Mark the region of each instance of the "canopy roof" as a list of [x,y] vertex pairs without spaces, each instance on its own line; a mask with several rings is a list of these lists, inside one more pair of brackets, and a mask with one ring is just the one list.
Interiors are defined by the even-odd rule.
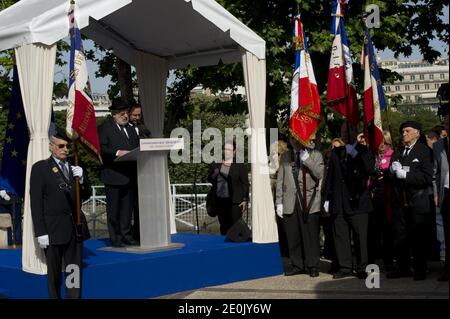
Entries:
[[[116,55],[129,63],[134,65],[134,50],[142,51],[167,59],[171,68],[193,65],[199,66],[217,64],[220,59],[224,63],[241,62],[241,48],[250,52],[260,59],[265,59],[265,41],[213,0],[76,0],[76,16],[81,32],[106,49],[113,49]],[[0,51],[32,43],[39,42],[50,45],[67,36],[68,32],[68,23],[67,12],[70,4],[70,0],[22,0],[16,4],[0,12]]]

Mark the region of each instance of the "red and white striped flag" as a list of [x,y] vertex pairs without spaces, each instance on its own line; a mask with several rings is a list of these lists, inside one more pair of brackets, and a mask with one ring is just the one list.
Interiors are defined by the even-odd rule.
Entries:
[[291,90],[290,121],[290,133],[300,142],[304,145],[309,145],[317,130],[321,119],[321,113],[320,98],[308,49],[307,42],[299,14],[295,18],[295,26],[294,30],[293,41],[296,47],[296,58]]
[[74,13],[75,5],[72,4],[68,15],[69,17],[71,45],[70,58],[70,69],[68,106],[66,120],[66,131],[69,137],[73,140],[79,139],[82,144],[96,157],[101,161],[100,152],[100,148],[95,115],[95,111],[93,106],[86,62],[82,43],[81,34],[76,22]]
[[333,12],[332,33],[334,37],[329,68],[329,72],[327,90],[327,103],[329,108],[343,117],[354,127],[357,127],[359,120],[359,113],[357,100],[356,87],[354,81],[353,70],[352,65],[353,63],[350,52],[343,19],[344,15],[344,10],[345,0],[333,0]]
[[373,152],[377,152],[380,145],[383,141],[383,132],[380,106],[383,110],[386,106],[386,104],[383,90],[382,88],[380,76],[378,70],[378,66],[375,58],[373,45],[371,40],[369,31],[366,28],[366,33],[364,41],[363,52],[361,60],[362,68],[364,71],[364,122],[365,130],[369,140],[369,146]]

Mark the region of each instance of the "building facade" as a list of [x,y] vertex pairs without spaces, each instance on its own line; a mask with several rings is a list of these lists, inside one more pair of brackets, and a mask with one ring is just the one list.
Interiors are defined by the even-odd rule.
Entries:
[[[110,114],[109,105],[110,107],[111,102],[107,94],[93,93],[92,97],[93,101],[93,105],[95,110],[96,117],[102,117],[106,116]],[[52,102],[53,110],[56,111],[63,111],[67,110],[68,104],[68,98],[65,96],[61,98],[54,98]]]
[[384,89],[387,96],[390,97],[401,95],[403,99],[402,103],[428,106],[436,112],[439,104],[436,94],[441,84],[449,82],[449,58],[445,59],[439,59],[432,64],[424,61],[410,61],[388,60],[381,62],[381,67],[398,73],[404,78],[400,81],[397,81],[392,84],[388,84],[384,85]]

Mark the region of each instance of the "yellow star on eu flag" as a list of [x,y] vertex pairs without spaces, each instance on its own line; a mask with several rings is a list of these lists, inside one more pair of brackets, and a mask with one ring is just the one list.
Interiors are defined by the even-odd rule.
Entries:
[[16,119],[21,119],[22,115],[20,112],[17,112],[16,115]]
[[26,166],[27,161],[25,160],[27,159],[24,159],[21,161],[23,166]]
[[6,140],[7,144],[12,144],[13,139],[10,137],[6,137]]
[[18,153],[16,150],[12,150],[14,151],[11,151],[11,157],[17,157]]
[[9,123],[8,125],[8,129],[9,129],[13,130],[15,126],[13,125],[15,124]]

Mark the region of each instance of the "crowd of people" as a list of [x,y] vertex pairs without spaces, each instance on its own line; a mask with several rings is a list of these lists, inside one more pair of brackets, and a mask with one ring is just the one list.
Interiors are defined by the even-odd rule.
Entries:
[[[414,121],[405,121],[400,127],[401,145],[395,145],[389,132],[385,131],[383,141],[376,152],[370,149],[364,134],[358,134],[348,125],[343,125],[340,137],[332,140],[330,149],[323,155],[317,148],[314,141],[304,146],[293,137],[286,141],[279,141],[270,177],[280,236],[280,245],[286,276],[305,274],[315,277],[320,275],[320,257],[324,256],[332,260],[330,271],[335,279],[353,276],[363,279],[367,277],[366,266],[375,263],[388,272],[386,278],[413,277],[415,281],[427,278],[427,262],[436,257],[431,253],[440,251],[445,260],[445,266],[439,280],[448,281],[448,192],[449,184],[448,161],[448,111],[443,125],[423,133],[421,124]],[[75,165],[68,157],[70,140],[63,130],[58,129],[50,138],[49,149],[52,156],[34,164],[31,172],[30,187],[31,209],[35,235],[47,258],[49,297],[60,298],[61,270],[62,264],[82,265],[82,241],[89,237],[85,217],[81,214],[81,228],[77,228],[74,218],[76,179],[81,185],[81,190],[89,190],[89,184],[81,166]],[[108,228],[111,245],[117,248],[139,244],[138,186],[135,163],[114,161],[139,146],[139,139],[152,136],[141,120],[141,107],[116,99],[110,108],[112,116],[98,127],[99,138],[103,163],[100,175],[105,185]],[[223,151],[223,161],[212,165],[207,179],[213,184],[221,235],[225,235],[241,218],[247,207],[249,192],[248,172],[245,165],[235,161],[236,149],[234,142],[226,142]],[[66,297],[80,298],[80,287],[67,287]],[[320,227],[322,227],[325,241],[321,244]]]
[[[415,121],[406,121],[400,125],[401,144],[395,145],[389,131],[384,132],[383,141],[377,150],[371,150],[364,135],[344,124],[341,130],[341,137],[332,140],[330,149],[323,155],[316,148],[314,141],[307,145],[300,144],[293,136],[287,141],[278,141],[276,168],[272,167],[271,182],[279,228],[280,246],[286,276],[308,274],[312,277],[319,277],[319,263],[321,255],[331,260],[331,272],[334,279],[355,276],[362,279],[367,278],[366,265],[377,263],[389,279],[411,277],[415,280],[425,280],[428,272],[427,261],[445,259],[445,266],[438,280],[448,281],[448,135],[448,113],[444,118],[444,126],[438,126],[424,133],[421,124]],[[324,242],[319,235],[322,226]]]

